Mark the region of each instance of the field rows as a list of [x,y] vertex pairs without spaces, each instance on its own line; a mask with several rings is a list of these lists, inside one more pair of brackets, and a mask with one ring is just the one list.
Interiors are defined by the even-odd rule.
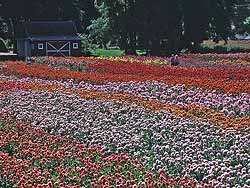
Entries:
[[170,67],[168,58],[150,57],[142,57],[92,58],[34,58],[32,64],[28,65],[24,62],[6,62],[0,66],[0,134],[1,138],[0,147],[0,186],[5,187],[183,187],[246,187],[250,186],[250,73],[248,54],[241,54],[228,56],[191,54],[180,58],[181,62],[179,67]]

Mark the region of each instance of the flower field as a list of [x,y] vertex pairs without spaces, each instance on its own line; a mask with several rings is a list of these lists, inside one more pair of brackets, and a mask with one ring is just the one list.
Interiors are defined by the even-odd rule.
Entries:
[[221,188],[225,187],[245,188],[250,187],[250,54],[237,54],[220,55],[212,54],[190,54],[180,57],[180,65],[176,67],[170,66],[169,58],[125,56],[119,57],[83,57],[73,58],[47,57],[33,58],[33,62],[30,66],[24,62],[8,62],[0,63],[0,186],[9,188],[16,187],[26,188],[31,187],[71,188],[86,187],[94,188],[127,187],[141,188],[152,187],[186,188],[205,187],[214,187]]

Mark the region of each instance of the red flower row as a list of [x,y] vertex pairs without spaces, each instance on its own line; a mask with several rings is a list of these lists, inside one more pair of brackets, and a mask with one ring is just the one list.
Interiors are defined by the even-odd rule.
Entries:
[[[110,73],[103,73],[105,74],[97,73],[92,73],[71,71],[66,69],[62,68],[60,70],[52,68],[47,65],[34,64],[30,66],[25,64],[21,62],[9,62],[3,71],[4,74],[15,75],[23,77],[33,77],[45,79],[58,80],[64,80],[73,79],[76,83],[84,80],[93,82],[98,83],[113,82],[148,81],[152,80],[159,81],[172,85],[180,84],[184,84],[190,87],[196,87],[214,90],[218,90],[223,92],[232,93],[240,93],[244,92],[249,93],[250,91],[250,86],[249,81],[245,80],[243,81],[239,80],[239,76],[236,80],[222,79],[209,79],[209,75],[202,76],[202,74],[192,76],[191,72],[185,76],[186,72],[182,72],[183,76],[181,76],[181,71],[178,72],[178,68],[170,68],[172,73],[164,76],[158,75],[148,74],[150,75],[141,75],[137,72],[139,74],[133,74],[133,71],[130,75],[124,74],[115,74],[116,68],[115,64]],[[246,71],[246,78],[249,76]],[[172,71],[176,69],[176,73]],[[219,73],[218,71],[217,77],[219,77]],[[221,76],[224,72],[220,72]],[[185,70],[192,70],[190,69],[182,69]],[[119,72],[119,65],[117,68]],[[100,70],[99,68],[95,70]],[[212,69],[211,72],[212,75]],[[205,74],[205,72],[202,73]]]
[[164,77],[162,76],[181,77],[195,78],[204,79],[214,79],[237,80],[250,80],[250,69],[248,68],[237,69],[235,68],[226,69],[218,68],[214,69],[200,68],[193,68],[177,67],[165,66],[149,65],[135,62],[135,63],[128,62],[118,63],[113,61],[102,59],[98,59],[99,63],[91,64],[87,65],[87,70],[91,72],[96,72],[114,74],[138,75],[145,76],[157,76]]

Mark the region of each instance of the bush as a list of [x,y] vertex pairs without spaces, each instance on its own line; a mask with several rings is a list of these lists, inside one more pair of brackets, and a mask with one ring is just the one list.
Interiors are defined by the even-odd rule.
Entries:
[[0,38],[0,52],[8,52],[8,50],[5,43],[3,39]]
[[216,53],[223,54],[228,53],[228,48],[223,46],[215,46],[214,51]]
[[9,51],[13,51],[14,46],[13,41],[12,41],[9,39],[5,40],[5,42],[6,46]]
[[83,34],[84,35],[80,35],[81,39],[81,45],[82,55],[87,56],[89,56],[93,54],[98,47],[98,45],[94,44],[93,43],[89,37],[87,35]]

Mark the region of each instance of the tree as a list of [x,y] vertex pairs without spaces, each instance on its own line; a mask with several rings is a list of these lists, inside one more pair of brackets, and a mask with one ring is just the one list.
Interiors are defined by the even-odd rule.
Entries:
[[[235,13],[234,9],[236,1],[232,0],[190,0],[188,1],[183,1],[183,11],[184,21],[183,19],[184,27],[184,33],[183,42],[184,42],[183,46],[189,48],[194,49],[205,39],[211,38],[217,41],[220,39],[222,39],[226,41],[228,37],[232,35],[232,19]],[[195,11],[193,7],[199,7]]]
[[243,27],[242,27],[244,31],[245,32],[250,33],[250,17],[247,17],[243,22]]
[[96,4],[96,6],[99,11],[101,15],[100,17],[94,20],[91,20],[91,25],[88,26],[87,29],[89,33],[89,38],[90,38],[97,44],[101,46],[103,47],[101,48],[106,48],[106,44],[111,40],[111,36],[109,33],[111,32],[110,23],[108,16],[108,10],[106,5],[104,4],[106,3],[102,3],[100,6]]
[[232,28],[233,17],[235,17],[235,3],[238,1],[232,0],[221,1],[219,0],[213,0],[211,4],[211,14],[212,12],[211,18],[212,28],[210,31],[210,38],[215,38],[215,40],[224,39],[222,40],[227,41],[228,39],[228,37],[230,37],[233,35]]
[[169,54],[177,51],[183,48],[196,49],[204,39],[210,38],[227,40],[227,37],[232,34],[231,30],[232,20],[234,13],[235,0],[183,0],[160,0],[156,1],[144,0],[100,0],[98,3],[105,2],[108,7],[109,12],[108,16],[111,24],[112,34],[118,38],[120,46],[125,52],[134,54],[137,47],[149,50],[150,54],[155,55]]

